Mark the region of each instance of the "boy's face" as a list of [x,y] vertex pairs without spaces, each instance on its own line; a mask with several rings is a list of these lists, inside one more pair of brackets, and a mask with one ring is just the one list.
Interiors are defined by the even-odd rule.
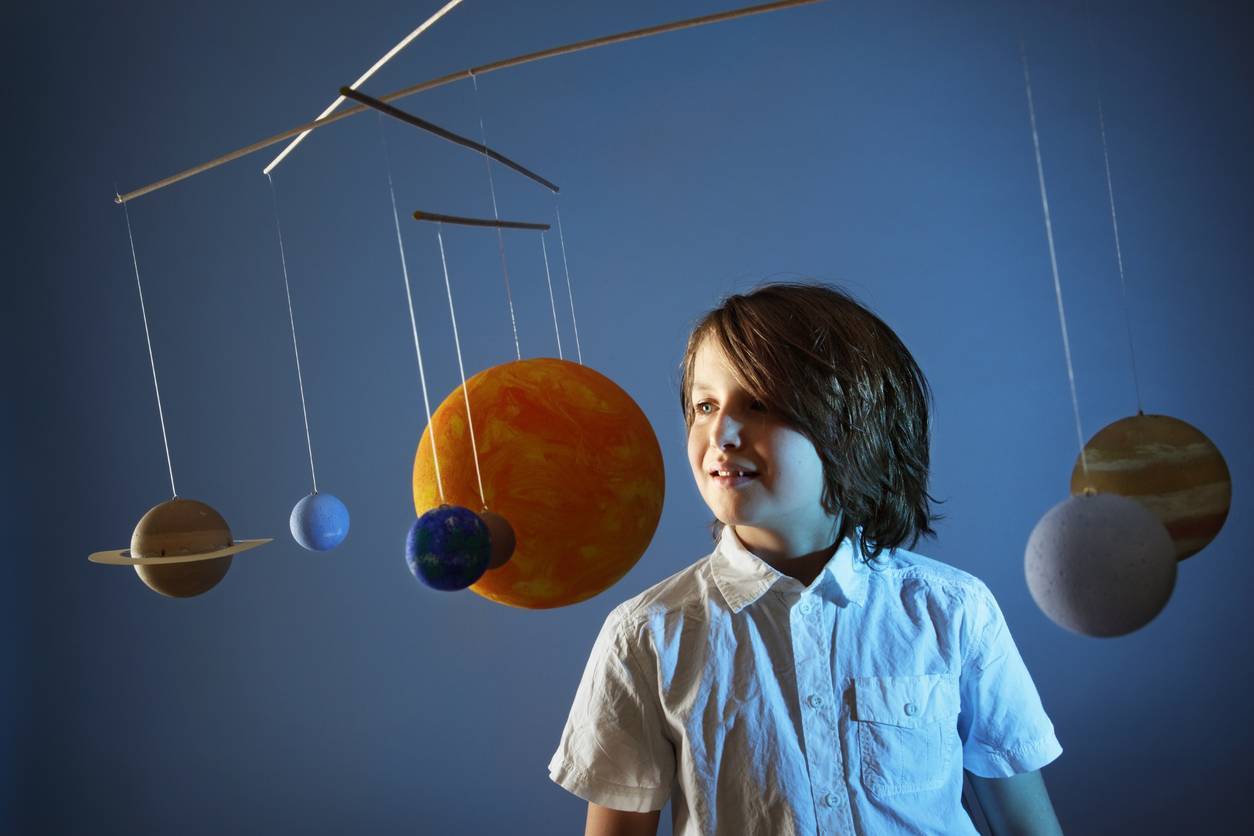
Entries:
[[[688,436],[689,461],[701,495],[717,519],[732,526],[745,544],[821,539],[831,533],[831,518],[822,506],[823,465],[811,441],[756,399],[739,384],[716,340],[707,339],[700,345],[694,358],[693,387],[689,397],[695,414]],[[722,476],[715,471],[748,471],[748,476]]]

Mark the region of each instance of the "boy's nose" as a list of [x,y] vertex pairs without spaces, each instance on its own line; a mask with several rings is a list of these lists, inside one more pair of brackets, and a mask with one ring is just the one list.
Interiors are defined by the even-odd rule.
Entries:
[[739,446],[740,425],[733,420],[722,418],[713,429],[713,439],[715,446],[721,449],[730,449]]

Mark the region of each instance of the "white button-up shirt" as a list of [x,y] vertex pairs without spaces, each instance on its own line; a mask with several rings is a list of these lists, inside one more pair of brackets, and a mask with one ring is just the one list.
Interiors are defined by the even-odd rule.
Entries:
[[1058,757],[1062,749],[991,591],[966,572],[900,548],[867,565],[847,538],[808,588],[771,567],[748,550],[728,525],[714,553],[613,609],[595,642],[549,771],[552,780],[583,799],[614,809],[641,812],[660,809],[670,799],[675,836],[694,834],[977,834],[961,803],[964,768],[983,777],[1004,777],[1037,769]]

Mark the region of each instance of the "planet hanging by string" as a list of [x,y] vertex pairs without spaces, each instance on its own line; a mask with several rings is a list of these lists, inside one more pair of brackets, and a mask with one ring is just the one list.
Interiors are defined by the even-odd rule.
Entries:
[[445,504],[424,513],[411,525],[406,544],[406,560],[412,574],[429,587],[441,591],[452,591],[466,588],[479,579],[487,569],[491,555],[491,548],[488,528],[476,513],[464,507]]
[[501,515],[489,510],[483,509],[477,514],[488,530],[491,546],[491,552],[487,571],[498,569],[510,560],[516,547],[516,537],[510,523]]
[[289,519],[290,532],[297,543],[307,550],[322,551],[333,549],[342,543],[349,531],[350,518],[347,508],[339,498],[331,494],[315,492],[303,498],[294,506]]
[[1123,495],[1141,503],[1159,518],[1171,536],[1179,561],[1194,555],[1214,539],[1228,516],[1231,499],[1231,478],[1223,456],[1207,436],[1188,423],[1169,416],[1140,414],[1115,421],[1095,434],[1084,447],[1088,470],[1078,456],[1071,476],[1070,491],[1075,496],[1087,490]]
[[152,590],[169,597],[187,598],[201,594],[217,585],[227,573],[235,554],[269,543],[271,539],[234,541],[225,519],[213,507],[198,501],[176,497],[151,508],[134,527],[130,549],[92,553],[88,560],[104,564],[133,566],[140,579]]
[[1133,632],[1152,621],[1166,605],[1175,586],[1178,563],[1173,542],[1159,518],[1138,501],[1114,494],[1092,494],[1069,497],[1046,513],[1033,529],[1025,551],[1025,576],[1030,593],[1040,609],[1058,625],[1089,637],[1113,637]]
[[560,359],[538,358],[512,362],[486,369],[466,381],[484,494],[481,500],[462,389],[454,389],[437,409],[422,436],[414,458],[413,485],[415,508],[419,516],[442,503],[430,449],[434,433],[446,503],[480,511],[484,507],[507,520],[515,539],[514,555],[498,568],[489,570],[469,588],[487,599],[519,608],[538,609],[566,606],[595,596],[621,579],[643,555],[657,528],[664,499],[664,471],[661,450],[647,417],[627,393],[607,377],[586,366]]

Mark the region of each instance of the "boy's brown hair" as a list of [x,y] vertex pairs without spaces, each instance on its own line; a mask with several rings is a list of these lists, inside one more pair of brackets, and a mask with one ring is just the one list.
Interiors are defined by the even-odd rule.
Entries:
[[[920,535],[936,536],[929,524],[945,517],[930,512],[928,495],[930,385],[904,344],[884,322],[844,291],[825,284],[775,283],[760,286],[743,295],[731,295],[699,321],[690,334],[681,368],[680,400],[687,430],[691,430],[695,412],[690,397],[695,356],[704,339],[711,338],[721,347],[741,385],[812,442],[822,462],[825,483],[822,496],[823,508],[841,520],[835,543],[862,528],[861,552],[865,561],[874,560],[883,550],[914,546]],[[723,524],[715,519],[711,532],[717,541]]]

